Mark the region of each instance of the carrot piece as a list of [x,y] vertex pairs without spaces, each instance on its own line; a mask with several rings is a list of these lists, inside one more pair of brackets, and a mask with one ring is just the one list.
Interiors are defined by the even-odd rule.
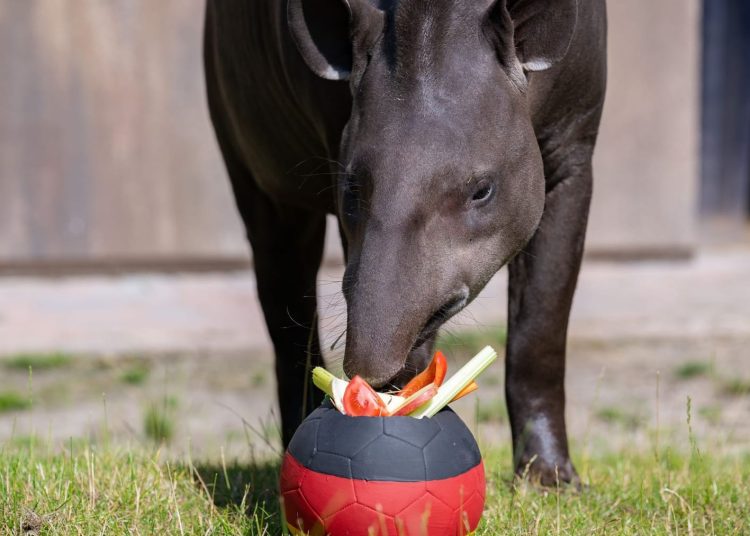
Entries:
[[399,396],[407,398],[414,394],[428,385],[433,384],[438,388],[442,384],[445,378],[447,370],[447,361],[444,355],[441,351],[436,351],[432,360],[428,367],[414,378],[399,392]]
[[469,384],[454,397],[451,401],[451,403],[475,391],[479,388],[478,384],[474,381]]

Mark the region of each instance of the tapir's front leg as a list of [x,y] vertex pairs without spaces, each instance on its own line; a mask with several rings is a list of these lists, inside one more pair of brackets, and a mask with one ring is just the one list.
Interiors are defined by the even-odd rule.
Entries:
[[565,419],[565,400],[564,383],[568,319],[581,262],[592,188],[591,158],[593,147],[581,146],[567,152],[565,161],[551,170],[547,165],[548,183],[545,211],[539,228],[530,243],[510,264],[509,297],[509,334],[506,365],[506,396],[512,429],[515,469],[519,475],[528,468],[529,477],[546,485],[555,485],[556,481],[578,483],[578,477],[569,456]]

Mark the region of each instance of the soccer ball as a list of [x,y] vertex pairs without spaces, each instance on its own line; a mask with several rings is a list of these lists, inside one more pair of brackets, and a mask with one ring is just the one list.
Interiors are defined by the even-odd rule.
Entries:
[[282,462],[280,485],[282,504],[288,526],[293,534],[317,536],[464,536],[475,530],[482,515],[485,497],[485,476],[480,451],[472,434],[456,414],[447,407],[432,418],[417,419],[410,417],[347,417],[326,402],[304,421],[295,433]]

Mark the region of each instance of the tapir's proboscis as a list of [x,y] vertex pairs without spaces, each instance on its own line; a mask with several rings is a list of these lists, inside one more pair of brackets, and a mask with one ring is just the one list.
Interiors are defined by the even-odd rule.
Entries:
[[327,214],[336,214],[347,263],[342,286],[347,308],[344,372],[359,375],[376,387],[402,384],[428,364],[439,327],[473,300],[501,266],[509,264],[508,332],[505,393],[511,422],[515,469],[552,486],[556,481],[579,482],[569,456],[565,422],[564,378],[568,319],[582,256],[592,188],[592,155],[599,126],[606,84],[606,0],[208,0],[205,30],[205,68],[211,117],[253,253],[259,297],[275,351],[283,440],[286,445],[304,414],[319,404],[318,390],[308,387],[310,367],[322,362],[317,322],[316,277],[322,258]]

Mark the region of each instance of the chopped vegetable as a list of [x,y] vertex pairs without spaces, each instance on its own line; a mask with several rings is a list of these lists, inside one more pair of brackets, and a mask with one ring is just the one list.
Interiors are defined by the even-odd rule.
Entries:
[[340,411],[344,413],[344,408],[343,403],[345,392],[350,382],[336,378],[332,384],[332,394],[330,395],[335,407]]
[[431,417],[447,405],[469,385],[497,358],[497,354],[491,347],[487,346],[482,350],[439,388],[438,394],[428,403],[409,415],[416,418]]
[[447,361],[441,351],[436,352],[429,366],[406,385],[398,394],[394,395],[376,392],[365,380],[358,376],[347,382],[335,376],[321,367],[316,367],[313,371],[313,383],[328,395],[336,408],[343,413],[350,416],[402,416],[406,415],[417,418],[432,417],[446,405],[467,395],[478,389],[475,379],[497,358],[497,353],[488,345],[448,380],[444,382],[447,370]]
[[349,383],[345,391],[343,398],[343,407],[346,414],[352,416],[388,416],[388,411],[386,405],[381,398],[372,388],[368,383],[359,376],[355,376]]
[[454,397],[451,401],[452,403],[470,394],[475,391],[479,388],[478,384],[474,381],[473,381],[468,385]]
[[431,383],[430,383],[404,400],[402,404],[398,407],[394,408],[390,411],[390,416],[404,416],[408,415],[430,401],[438,392],[438,387]]
[[335,376],[323,367],[315,367],[312,372],[313,380],[314,385],[328,395],[332,396],[332,382],[337,379]]
[[343,403],[343,396],[348,386],[349,382],[335,377],[334,375],[322,367],[315,367],[313,370],[313,384],[330,397],[334,405],[339,411],[344,412]]
[[395,409],[402,406],[406,399],[401,396],[392,394],[383,393],[377,392],[386,405],[389,414],[392,414]]
[[430,364],[426,369],[411,380],[401,391],[399,395],[407,398],[428,385],[433,384],[438,388],[443,383],[447,370],[447,360],[441,351],[436,351]]

